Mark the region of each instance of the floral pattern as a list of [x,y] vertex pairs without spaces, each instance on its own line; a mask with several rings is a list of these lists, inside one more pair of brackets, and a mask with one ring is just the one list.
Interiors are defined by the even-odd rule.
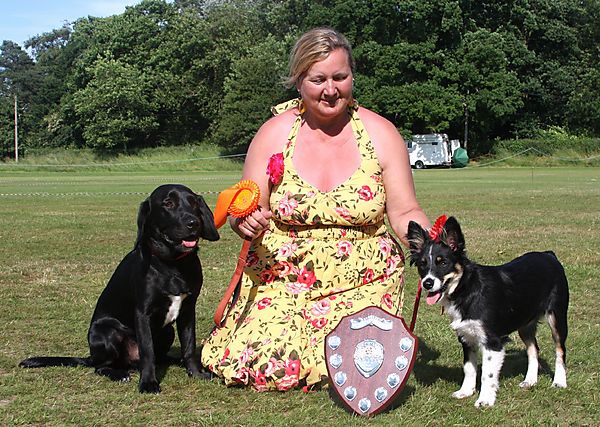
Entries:
[[349,114],[362,160],[360,168],[338,187],[328,192],[322,192],[302,179],[295,170],[292,161],[297,132],[302,124],[302,105],[299,99],[273,108],[278,113],[294,107],[298,113],[279,165],[272,170],[281,172],[280,179],[273,181],[270,203],[273,214],[271,228],[252,244],[243,277],[240,295],[221,328],[215,328],[202,347],[202,363],[225,380],[225,384],[250,386],[259,391],[286,390],[300,386],[311,387],[326,382],[327,371],[324,360],[323,339],[343,317],[373,304],[399,315],[403,302],[403,279],[404,257],[401,248],[388,232],[384,222],[385,193],[379,164],[369,137],[357,114],[355,104],[350,109]]

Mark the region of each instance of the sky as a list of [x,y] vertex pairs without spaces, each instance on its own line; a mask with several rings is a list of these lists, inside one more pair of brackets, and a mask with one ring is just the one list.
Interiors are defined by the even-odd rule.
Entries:
[[142,0],[0,0],[0,44],[5,40],[10,40],[22,46],[30,38],[62,27],[65,22],[72,22],[80,18],[89,16],[104,17],[123,13],[126,7],[138,4]]

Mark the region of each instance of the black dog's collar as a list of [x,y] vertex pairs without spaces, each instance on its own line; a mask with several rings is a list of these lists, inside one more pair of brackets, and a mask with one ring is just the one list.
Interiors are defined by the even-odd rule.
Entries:
[[150,250],[151,254],[155,256],[161,260],[171,262],[178,261],[184,258],[193,253],[195,253],[193,249],[189,251],[185,252],[184,252],[176,257],[172,258],[163,256],[157,251],[155,249],[149,242],[147,245]]

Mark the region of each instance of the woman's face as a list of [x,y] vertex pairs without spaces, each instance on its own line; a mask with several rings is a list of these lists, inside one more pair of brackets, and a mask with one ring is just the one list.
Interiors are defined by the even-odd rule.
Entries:
[[352,84],[353,76],[347,52],[342,47],[334,50],[324,59],[313,64],[302,79],[299,88],[300,94],[305,104],[307,111],[321,119],[326,119],[334,117],[346,112],[348,104],[352,99]]

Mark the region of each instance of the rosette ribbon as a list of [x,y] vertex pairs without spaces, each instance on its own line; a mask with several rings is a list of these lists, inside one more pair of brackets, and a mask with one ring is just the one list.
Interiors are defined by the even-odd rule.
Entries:
[[[260,190],[258,185],[252,180],[243,180],[233,186],[223,191],[219,194],[213,216],[216,227],[219,228],[226,223],[228,215],[238,218],[243,218],[249,215],[257,209],[260,196]],[[224,318],[223,314],[233,295],[239,294],[239,292],[235,292],[240,283],[242,273],[246,263],[247,256],[251,243],[251,239],[245,238],[242,245],[234,273],[230,282],[216,310],[214,317],[214,322],[220,328],[224,322]],[[229,305],[229,311],[235,305],[235,299]]]
[[237,218],[244,218],[258,208],[258,203],[260,195],[260,190],[257,184],[251,180],[244,180],[223,191],[219,194],[214,212],[214,221],[217,228],[225,224],[228,214]]

